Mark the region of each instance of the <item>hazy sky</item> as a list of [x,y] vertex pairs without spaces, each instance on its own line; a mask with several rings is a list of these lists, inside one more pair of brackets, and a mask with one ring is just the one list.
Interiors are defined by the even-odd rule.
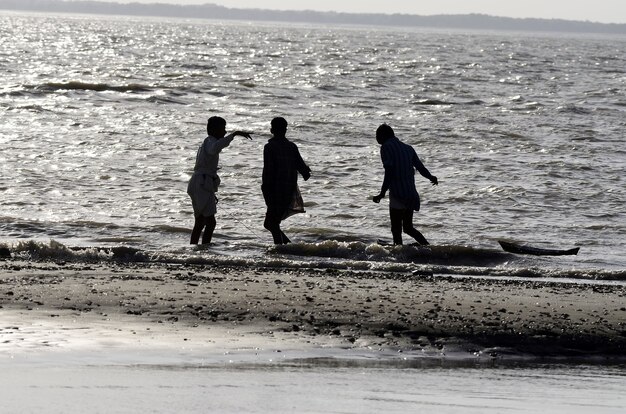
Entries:
[[412,0],[256,0],[107,0],[123,3],[137,2],[144,3],[197,4],[213,3],[235,8],[254,8],[333,11],[379,13],[403,13],[427,15],[438,14],[452,14],[481,13],[500,16],[517,17],[558,18],[572,20],[587,20],[608,23],[626,23],[626,0],[426,0],[420,1]]

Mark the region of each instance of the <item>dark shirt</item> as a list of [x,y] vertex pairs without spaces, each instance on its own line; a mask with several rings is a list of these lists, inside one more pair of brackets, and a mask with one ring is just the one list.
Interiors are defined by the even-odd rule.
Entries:
[[399,200],[409,208],[418,211],[420,207],[420,202],[419,195],[415,187],[415,168],[419,171],[421,175],[429,179],[433,177],[422,163],[413,148],[409,145],[402,143],[397,137],[393,137],[384,142],[381,146],[381,158],[385,171],[385,178],[382,189],[384,193],[388,189],[391,195]]
[[272,137],[264,147],[264,164],[262,176],[262,190],[266,205],[270,208],[283,209],[287,209],[297,187],[298,172],[307,180],[310,175],[310,169],[304,162],[296,145],[285,138]]

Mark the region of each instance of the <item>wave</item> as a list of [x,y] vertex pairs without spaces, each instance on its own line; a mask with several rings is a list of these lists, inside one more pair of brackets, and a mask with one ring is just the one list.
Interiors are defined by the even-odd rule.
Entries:
[[456,105],[479,106],[485,105],[486,103],[484,100],[476,99],[464,102],[459,102],[447,101],[435,99],[421,99],[413,102],[415,105],[434,106],[445,106]]
[[170,104],[187,105],[187,103],[180,100],[175,99],[162,96],[151,96],[145,100],[150,103],[161,104]]
[[579,106],[572,104],[568,104],[566,105],[557,107],[557,111],[561,113],[568,113],[586,115],[592,113],[589,109]]
[[[57,226],[62,230],[58,230],[69,236],[76,233],[76,230],[84,231],[88,229],[90,234],[95,233],[90,230],[106,230],[106,236],[99,237],[97,241],[106,242],[123,242],[137,239],[136,234],[146,230],[146,226],[121,226],[117,224],[97,221],[85,220],[74,220],[51,223],[34,220],[18,220],[12,217],[8,217],[0,216],[0,228],[5,234],[30,232],[36,234],[49,232],[51,228]],[[152,226],[148,226],[148,230],[161,234],[176,234],[189,233],[190,229],[186,227],[166,224],[156,224]],[[110,236],[111,232],[119,233],[119,230],[124,230],[136,236]],[[25,202],[4,203],[4,204],[16,206],[29,205]],[[0,186],[0,191],[4,189]]]
[[64,90],[79,90],[103,92],[107,91],[124,92],[147,92],[152,90],[150,87],[139,84],[132,84],[116,86],[103,83],[91,83],[76,81],[72,81],[68,82],[49,82],[33,87],[25,87],[28,89],[33,89],[38,91],[53,92]]
[[191,231],[188,227],[176,226],[164,224],[160,225],[156,225],[152,227],[157,230],[159,232],[173,234],[187,234]]
[[472,100],[467,102],[462,103],[465,105],[484,105],[486,102],[479,99],[474,99],[476,100]]
[[316,243],[299,243],[277,246],[273,249],[278,253],[301,256],[340,258],[355,260],[393,261],[402,263],[423,264],[444,264],[450,266],[493,266],[505,263],[512,259],[511,255],[498,250],[484,249],[462,246],[413,246],[409,245],[397,246],[375,244],[368,244],[361,242],[341,242],[333,240]]
[[84,263],[139,263],[173,265],[221,266],[244,269],[272,268],[277,269],[304,269],[332,271],[378,272],[380,277],[396,277],[401,274],[408,278],[440,277],[524,279],[529,281],[568,282],[580,281],[586,283],[618,283],[626,281],[626,270],[582,269],[548,269],[529,266],[523,259],[516,260],[514,255],[487,249],[478,249],[460,246],[417,247],[407,246],[389,247],[366,243],[328,241],[320,243],[300,243],[284,246],[272,247],[259,257],[239,257],[215,253],[212,247],[201,246],[187,247],[174,251],[150,251],[128,246],[102,247],[70,247],[53,240],[47,243],[30,240],[11,245],[0,243],[0,261],[5,259]]
[[444,101],[436,99],[421,99],[423,100],[418,100],[413,103],[416,105],[434,106],[438,106],[457,105],[455,104],[457,103],[453,102]]
[[43,107],[43,106],[33,104],[31,105],[25,105],[13,107],[11,106],[6,109],[10,111],[13,110],[22,110],[35,112],[39,113],[48,112],[54,112],[50,110]]

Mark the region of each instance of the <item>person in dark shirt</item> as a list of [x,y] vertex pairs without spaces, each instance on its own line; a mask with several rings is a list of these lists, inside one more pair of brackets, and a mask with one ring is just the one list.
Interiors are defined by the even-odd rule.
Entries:
[[283,117],[276,117],[271,122],[271,132],[273,136],[264,147],[264,164],[262,176],[262,191],[267,208],[264,227],[271,232],[275,244],[283,244],[290,243],[289,239],[280,228],[281,221],[295,213],[304,212],[301,196],[297,185],[298,173],[302,175],[305,181],[310,178],[311,170],[304,162],[296,145],[287,139],[286,135],[288,123]]
[[372,198],[375,203],[379,203],[389,189],[390,196],[390,208],[391,228],[394,244],[402,246],[402,230],[413,238],[421,245],[428,245],[426,238],[412,226],[413,211],[420,211],[420,198],[415,186],[415,169],[423,176],[430,180],[433,185],[438,185],[438,181],[421,162],[414,149],[409,145],[403,143],[396,137],[392,127],[382,123],[376,131],[376,140],[381,146],[381,158],[385,172],[380,194]]

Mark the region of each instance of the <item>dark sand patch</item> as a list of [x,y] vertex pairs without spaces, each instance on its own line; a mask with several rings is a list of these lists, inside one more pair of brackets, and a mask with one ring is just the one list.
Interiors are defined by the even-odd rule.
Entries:
[[[0,263],[0,306],[8,310],[19,310],[26,321],[34,311],[52,318],[80,318],[84,316],[123,325],[130,318],[140,323],[177,327],[242,327],[261,334],[288,333],[305,341],[320,343],[329,342],[347,347],[375,347],[406,350],[432,349],[454,346],[467,352],[481,352],[491,348],[494,355],[508,352],[547,356],[626,355],[626,288],[618,284],[594,284],[517,280],[502,280],[310,269],[274,269],[208,266],[149,264],[64,264],[6,261]],[[6,340],[9,327],[1,326],[0,335]]]

